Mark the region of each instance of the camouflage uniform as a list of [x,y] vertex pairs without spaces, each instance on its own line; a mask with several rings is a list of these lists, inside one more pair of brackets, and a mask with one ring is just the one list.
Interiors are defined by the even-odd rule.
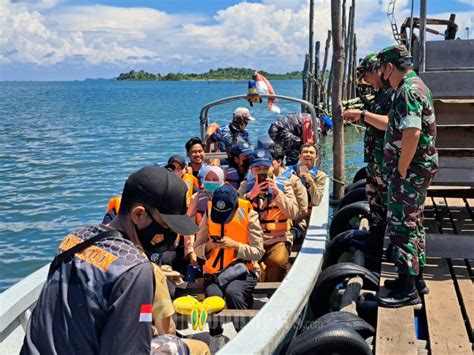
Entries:
[[[367,164],[367,176],[366,191],[371,213],[372,221],[371,229],[375,230],[375,235],[379,236],[383,236],[386,228],[387,210],[386,196],[387,190],[387,181],[383,174],[383,159],[384,155],[383,150],[385,132],[378,129],[366,123],[367,128],[365,132],[364,141],[364,160]],[[376,91],[374,101],[369,108],[370,112],[381,115],[387,115],[391,108],[393,88],[384,88]]]
[[[371,231],[374,236],[378,236],[381,242],[385,233],[387,216],[386,201],[386,195],[387,187],[386,178],[383,177],[383,149],[385,132],[374,127],[366,122],[364,122],[366,126],[364,138],[364,160],[367,164],[366,192],[371,212]],[[387,115],[391,108],[393,89],[388,86],[376,91],[374,101],[365,107],[370,112],[381,115]],[[377,58],[376,53],[369,53],[360,63],[357,69],[359,81],[363,79],[365,72],[371,72],[376,70]]]
[[[422,225],[423,217],[423,207],[428,188],[438,168],[438,155],[435,147],[436,131],[436,124],[432,98],[430,91],[419,77],[411,70],[406,74],[396,90],[385,136],[384,151],[384,172],[387,176],[388,180],[387,203],[388,211],[386,232],[390,238],[393,248],[394,261],[400,273],[414,276],[418,275],[420,268],[426,265],[425,246],[425,231]],[[401,153],[401,142],[403,130],[407,128],[418,128],[421,133],[415,154],[407,170],[407,176],[403,179],[398,170],[398,163]]]

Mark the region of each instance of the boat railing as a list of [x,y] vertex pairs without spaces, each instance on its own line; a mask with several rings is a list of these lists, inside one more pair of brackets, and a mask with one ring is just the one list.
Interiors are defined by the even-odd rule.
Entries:
[[[221,105],[232,102],[242,100],[247,101],[248,97],[247,95],[238,95],[224,98],[209,103],[203,106],[200,112],[200,122],[201,138],[204,140],[206,132],[209,122],[208,117],[208,113],[211,108],[215,106]],[[277,99],[289,102],[300,104],[303,111],[307,111],[311,115],[313,127],[319,127],[320,121],[316,113],[315,107],[309,101],[287,96],[279,95],[257,94],[262,99]],[[314,141],[319,142],[319,129],[313,129],[314,133]]]
[[327,229],[329,206],[329,181],[325,187],[323,198],[319,206],[313,208],[305,239],[297,257],[286,277],[267,303],[247,325],[221,350],[218,354],[271,354],[278,350],[294,334],[304,318],[308,301],[321,270],[327,235]]
[[[45,266],[20,281],[4,292],[0,294],[0,353],[14,353],[12,352],[2,352],[8,349],[19,351],[25,332],[28,319],[32,309],[35,305],[48,274],[49,264]],[[12,336],[15,332],[19,336]],[[8,346],[13,346],[13,348],[5,348]],[[9,343],[5,345],[4,341]]]

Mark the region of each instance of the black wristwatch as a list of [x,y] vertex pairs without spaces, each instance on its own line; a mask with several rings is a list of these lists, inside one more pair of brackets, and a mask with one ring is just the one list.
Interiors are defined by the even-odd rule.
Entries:
[[366,112],[368,111],[366,110],[362,110],[360,114],[360,118],[363,122],[364,121]]

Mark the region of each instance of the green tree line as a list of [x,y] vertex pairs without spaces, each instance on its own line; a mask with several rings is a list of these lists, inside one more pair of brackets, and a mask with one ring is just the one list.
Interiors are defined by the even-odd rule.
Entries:
[[[127,73],[121,73],[117,78],[117,80],[136,80],[141,81],[145,80],[152,81],[171,81],[194,80],[250,80],[255,70],[246,68],[230,68],[224,68],[212,69],[205,73],[198,74],[196,73],[169,73],[165,75],[149,73],[142,70],[138,71],[132,70]],[[298,71],[289,72],[285,74],[274,74],[263,71],[258,71],[269,80],[276,79],[302,79],[302,72]]]

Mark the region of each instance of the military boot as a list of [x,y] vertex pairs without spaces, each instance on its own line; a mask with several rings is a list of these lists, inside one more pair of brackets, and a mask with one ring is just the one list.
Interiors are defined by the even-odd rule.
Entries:
[[[415,281],[415,286],[417,290],[419,295],[424,295],[429,293],[429,289],[426,285],[425,281],[423,277],[423,268],[421,267],[418,275],[416,276]],[[384,287],[390,290],[394,290],[395,289],[400,288],[400,282],[399,278],[394,280],[385,280],[384,283]]]
[[402,286],[394,289],[385,297],[378,299],[378,303],[380,307],[394,308],[398,308],[406,306],[411,305],[421,304],[421,300],[419,296],[418,292],[415,286],[415,276],[408,275],[404,274],[399,274],[398,286]]

